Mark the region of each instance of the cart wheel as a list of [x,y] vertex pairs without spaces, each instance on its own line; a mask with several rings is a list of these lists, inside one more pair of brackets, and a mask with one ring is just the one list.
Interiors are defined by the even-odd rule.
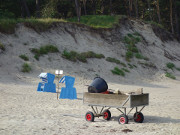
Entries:
[[121,114],[123,115],[120,115],[118,120],[119,122],[119,124],[128,124],[128,119],[127,115]]
[[103,119],[108,120],[110,120],[111,116],[111,112],[107,109],[105,110],[104,110],[102,114],[103,114]]
[[94,114],[93,113],[89,111],[89,112],[86,113],[85,117],[86,121],[88,121],[93,122],[94,120]]
[[140,112],[136,112],[138,113],[134,113],[134,121],[138,123],[142,123],[144,119],[144,117],[142,113]]

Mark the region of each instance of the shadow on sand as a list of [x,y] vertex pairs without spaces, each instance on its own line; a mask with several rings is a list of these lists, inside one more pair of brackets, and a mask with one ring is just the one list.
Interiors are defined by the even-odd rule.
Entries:
[[[165,117],[151,116],[145,116],[143,123],[152,123],[156,124],[165,123],[180,123],[180,119],[174,119],[169,117]],[[76,118],[85,119],[85,115],[81,115],[69,114],[61,114],[61,116],[68,117],[72,117]],[[98,118],[96,117],[94,122],[108,122],[102,118],[103,117]],[[118,122],[119,117],[117,116],[112,116],[110,120],[108,121],[116,121]],[[130,118],[129,122],[134,122],[134,119],[133,121],[132,116],[128,117]]]
[[[160,123],[180,123],[180,119],[174,119],[169,117],[165,117],[151,116],[144,116],[144,120],[143,123],[157,123],[155,124]],[[113,116],[112,118],[111,116],[111,121],[118,121],[119,117],[115,116]],[[133,122],[135,121],[132,119],[128,121]],[[132,116],[129,117],[132,118]]]

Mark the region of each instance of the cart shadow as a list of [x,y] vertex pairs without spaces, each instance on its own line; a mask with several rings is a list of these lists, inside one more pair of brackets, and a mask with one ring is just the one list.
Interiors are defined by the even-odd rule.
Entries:
[[144,122],[147,123],[180,123],[180,119],[174,119],[170,117],[164,117],[150,116],[145,116],[145,118]]
[[[169,117],[165,117],[151,116],[145,116],[143,123],[157,123],[155,124],[160,123],[180,123],[180,119],[174,119]],[[111,117],[111,120],[109,121],[118,121],[119,117],[115,116]],[[132,119],[128,121],[132,122],[131,121],[133,122],[135,120]],[[129,117],[132,118],[132,116]]]
[[83,98],[77,97],[77,100],[83,100]]

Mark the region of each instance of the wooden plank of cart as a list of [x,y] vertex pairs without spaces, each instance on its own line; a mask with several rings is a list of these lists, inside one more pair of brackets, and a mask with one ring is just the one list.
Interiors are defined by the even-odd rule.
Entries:
[[[122,94],[107,94],[95,93],[91,93],[85,92],[83,95],[83,103],[91,107],[93,112],[90,111],[86,113],[85,118],[88,122],[89,121],[93,122],[95,117],[102,117],[106,120],[110,120],[111,116],[111,112],[108,110],[111,108],[115,108],[121,112],[122,114],[119,116],[118,121],[121,124],[127,124],[129,119],[128,116],[132,111],[133,110],[135,110],[135,112],[133,116],[134,121],[138,123],[142,123],[144,119],[142,112],[145,106],[149,105],[149,95],[148,93],[134,94],[128,94],[130,95]],[[101,107],[101,108],[99,111],[98,108]]]

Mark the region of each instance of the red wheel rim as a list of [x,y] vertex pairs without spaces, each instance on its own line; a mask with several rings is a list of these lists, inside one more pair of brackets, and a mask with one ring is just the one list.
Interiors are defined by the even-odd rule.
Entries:
[[141,116],[139,114],[135,117],[137,117],[136,120],[138,122],[141,120]]
[[108,117],[108,112],[104,112],[104,118],[107,119]]
[[91,121],[92,116],[90,115],[92,114],[87,114],[86,117],[87,120],[90,121]]
[[120,117],[120,123],[123,124],[125,123],[125,118],[124,117]]

